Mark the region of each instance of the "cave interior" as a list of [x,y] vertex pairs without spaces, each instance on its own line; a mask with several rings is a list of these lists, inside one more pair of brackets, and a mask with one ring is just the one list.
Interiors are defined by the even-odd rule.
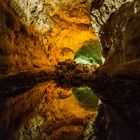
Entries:
[[140,1],[138,0],[44,0],[0,0],[0,140],[140,140],[140,19]]

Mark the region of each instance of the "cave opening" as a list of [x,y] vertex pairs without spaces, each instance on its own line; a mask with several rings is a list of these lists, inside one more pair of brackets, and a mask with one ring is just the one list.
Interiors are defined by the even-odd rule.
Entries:
[[103,65],[103,64],[105,60],[103,56],[102,55],[101,45],[99,41],[95,40],[97,41],[93,40],[89,40],[89,41],[84,42],[82,46],[81,45],[81,49],[80,47],[75,54],[74,59],[77,62],[75,63],[83,64],[96,65],[98,66]]

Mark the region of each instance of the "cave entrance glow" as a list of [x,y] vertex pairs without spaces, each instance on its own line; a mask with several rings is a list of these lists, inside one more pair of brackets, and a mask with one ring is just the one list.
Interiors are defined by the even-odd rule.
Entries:
[[82,45],[82,47],[75,53],[74,60],[77,62],[75,63],[84,64],[97,65],[101,65],[103,64],[105,60],[101,54],[101,46],[99,41],[91,40],[87,41]]

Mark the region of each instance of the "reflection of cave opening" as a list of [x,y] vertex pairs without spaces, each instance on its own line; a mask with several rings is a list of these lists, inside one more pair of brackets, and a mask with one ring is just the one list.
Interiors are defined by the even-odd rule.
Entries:
[[73,88],[73,93],[75,97],[76,97],[79,102],[79,104],[81,107],[85,107],[85,109],[90,110],[91,108],[94,109],[92,108],[96,109],[98,105],[98,100],[99,100],[97,96],[93,93],[92,89],[88,87],[76,87],[78,88]]

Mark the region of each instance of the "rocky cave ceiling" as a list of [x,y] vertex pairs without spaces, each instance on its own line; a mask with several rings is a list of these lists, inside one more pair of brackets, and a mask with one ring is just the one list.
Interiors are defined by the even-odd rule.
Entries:
[[[140,0],[93,0],[4,0],[0,0],[0,114],[0,139],[13,140],[80,140],[134,140],[138,140],[140,129],[139,121],[140,116],[139,112],[140,104],[140,87],[140,65],[139,61],[140,51],[140,24],[139,20],[140,16]],[[103,55],[106,60],[103,65],[104,59],[101,55],[99,60],[100,50],[95,50],[96,54],[92,56],[93,45],[100,47],[100,42],[102,45]],[[83,52],[87,54],[85,59],[88,64],[76,64],[73,60],[80,61],[83,56]],[[97,114],[97,105],[98,100],[97,96],[101,99]],[[89,53],[91,58],[87,60]],[[81,58],[77,58],[80,54]],[[100,37],[98,38],[95,33]],[[82,50],[79,48],[85,48]]]

